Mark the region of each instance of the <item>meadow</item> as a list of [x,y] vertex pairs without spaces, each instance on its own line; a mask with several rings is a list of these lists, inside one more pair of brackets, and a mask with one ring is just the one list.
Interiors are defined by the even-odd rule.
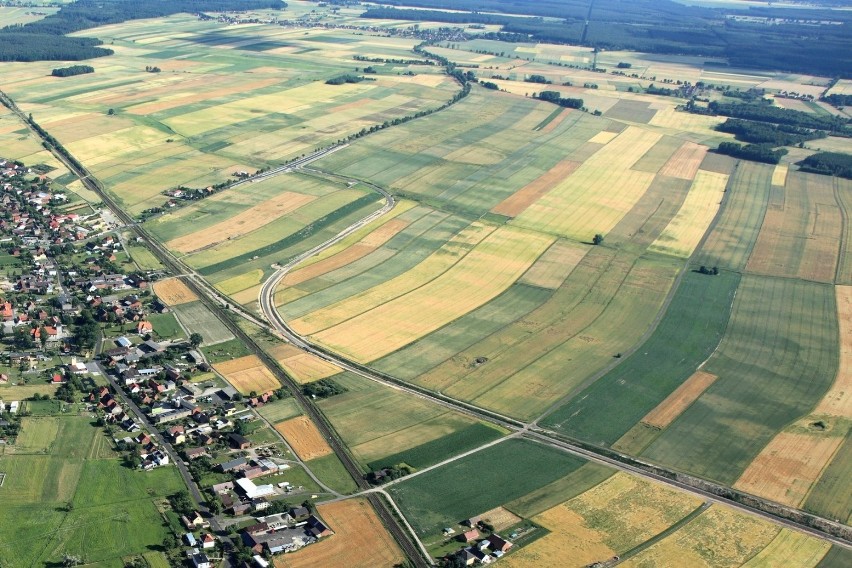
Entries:
[[153,501],[183,488],[179,474],[171,467],[145,472],[131,470],[124,466],[99,427],[95,426],[88,417],[64,416],[25,420],[21,438],[25,445],[14,449],[22,452],[0,456],[0,469],[7,474],[3,488],[7,514],[0,526],[0,558],[11,568],[60,562],[64,553],[81,555],[87,562],[121,566],[121,559],[129,554],[146,552],[150,546],[159,545],[168,532]]

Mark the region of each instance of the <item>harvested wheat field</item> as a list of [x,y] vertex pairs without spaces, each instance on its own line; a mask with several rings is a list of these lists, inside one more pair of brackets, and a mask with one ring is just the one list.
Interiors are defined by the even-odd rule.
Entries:
[[798,568],[811,568],[816,566],[827,553],[832,545],[828,542],[790,529],[784,528],[769,545],[748,561],[742,568],[773,568],[779,566],[794,566]]
[[679,178],[679,179],[692,180],[696,175],[700,166],[706,155],[708,147],[690,142],[686,142],[676,151],[662,168],[657,172],[661,175]]
[[260,393],[279,388],[281,384],[256,355],[247,356],[213,365],[214,369],[225,377],[227,381],[243,394],[248,394],[252,392]]
[[562,160],[547,172],[507,198],[492,209],[492,212],[510,217],[514,217],[520,214],[530,205],[571,174],[580,166],[581,162],[570,160]]
[[285,192],[271,199],[262,202],[232,217],[199,231],[191,233],[165,243],[170,249],[183,253],[197,251],[234,238],[261,228],[282,216],[314,200],[314,196],[290,192]]
[[703,371],[697,371],[661,403],[643,418],[642,422],[662,429],[666,427],[697,399],[719,377]]
[[786,164],[777,164],[774,170],[771,183],[773,185],[782,187],[786,185],[787,178],[789,166]]
[[268,351],[284,369],[299,383],[303,384],[329,377],[343,371],[340,367],[317,356],[297,348],[290,344],[281,343]]
[[621,564],[626,568],[640,568],[682,566],[693,568],[731,568],[738,567],[761,551],[776,537],[780,530],[777,526],[759,518],[739,512],[727,507],[716,504],[677,531]]
[[180,278],[171,278],[170,279],[158,281],[153,284],[153,289],[155,294],[161,301],[169,306],[175,306],[191,302],[199,299],[185,284]]
[[783,432],[774,437],[770,442],[752,462],[734,485],[735,488],[784,504],[797,507],[805,500],[811,487],[817,480],[844,440],[844,436],[795,432]]
[[506,509],[502,507],[497,507],[480,515],[481,519],[491,524],[496,532],[504,530],[522,521],[522,519]]
[[312,421],[307,416],[299,416],[275,425],[275,429],[285,438],[299,458],[305,461],[331,454],[332,450]]
[[405,557],[389,534],[368,502],[363,499],[350,499],[343,501],[321,505],[316,508],[319,514],[335,534],[305,548],[294,554],[283,554],[275,558],[275,568],[315,568],[321,566],[340,566],[342,562],[349,568],[372,568],[382,566],[390,567],[404,561]]

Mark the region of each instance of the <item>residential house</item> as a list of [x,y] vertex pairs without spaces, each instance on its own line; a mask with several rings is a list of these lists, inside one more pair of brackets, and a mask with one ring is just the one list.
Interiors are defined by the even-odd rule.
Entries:
[[489,543],[488,548],[494,551],[500,551],[504,553],[508,551],[514,544],[508,541],[507,541],[495,533],[493,533],[486,539]]

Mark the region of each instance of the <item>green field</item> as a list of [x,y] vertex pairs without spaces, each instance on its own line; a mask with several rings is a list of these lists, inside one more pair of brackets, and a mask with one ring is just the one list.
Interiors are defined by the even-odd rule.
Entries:
[[[697,367],[716,349],[727,325],[730,309],[740,278],[738,274],[724,272],[715,278],[689,271],[684,277],[660,324],[646,343],[617,367],[584,390],[578,393],[567,403],[548,416],[542,424],[568,436],[584,439],[597,444],[610,445],[623,435],[694,372]],[[593,420],[599,408],[608,408],[608,420]]]
[[421,400],[347,372],[333,378],[349,391],[321,401],[319,406],[362,465],[371,470],[404,462],[416,468],[421,468],[484,444],[501,436],[504,432],[433,403]]
[[581,467],[585,461],[528,440],[511,439],[391,487],[389,491],[407,516],[419,535],[433,535],[443,527],[452,526],[471,516],[484,512],[530,493]]
[[259,414],[271,423],[274,424],[302,414],[302,411],[295,399],[291,398],[285,398],[269,403],[258,409]]
[[847,434],[847,438],[823,472],[811,491],[802,508],[830,519],[837,519],[848,524],[852,518],[852,496],[847,489],[852,470],[852,435]]
[[26,419],[21,437],[27,446],[14,448],[31,454],[8,454],[0,457],[0,467],[7,475],[2,489],[5,511],[0,519],[0,559],[11,568],[60,564],[63,554],[79,555],[89,563],[102,563],[106,566],[121,566],[121,559],[126,555],[145,552],[161,543],[167,531],[152,500],[183,489],[181,478],[172,466],[148,472],[130,470],[121,464],[101,430],[84,417],[66,417]]
[[165,313],[163,314],[152,314],[147,318],[153,325],[154,331],[157,337],[161,339],[177,339],[184,338],[185,335],[173,313]]
[[719,379],[654,441],[642,455],[653,460],[731,485],[773,436],[787,425],[809,412],[825,393],[833,381],[837,370],[838,334],[833,287],[794,280],[745,276],[740,283],[729,326],[718,350],[704,367],[706,371],[717,375]]
[[357,486],[355,482],[346,470],[338,457],[334,454],[330,454],[323,457],[313,459],[304,463],[322,482],[332,489],[342,493],[350,493],[357,490]]

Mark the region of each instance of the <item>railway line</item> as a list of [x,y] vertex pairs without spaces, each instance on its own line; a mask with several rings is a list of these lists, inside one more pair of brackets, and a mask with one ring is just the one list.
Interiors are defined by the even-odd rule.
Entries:
[[[395,205],[394,197],[381,187],[359,180],[350,180],[366,185],[384,197],[385,205],[328,240],[299,255],[280,268],[263,284],[259,299],[262,312],[272,330],[291,343],[303,350],[361,376],[487,422],[498,425],[523,436],[587,459],[672,486],[711,501],[722,503],[765,518],[779,525],[802,531],[843,547],[852,549],[851,540],[771,512],[774,508],[771,502],[754,498],[761,506],[750,506],[679,480],[678,473],[607,450],[565,439],[532,423],[525,423],[434,392],[416,387],[335,354],[311,342],[293,331],[277,311],[274,304],[274,291],[286,274],[304,260],[325,250],[362,227],[390,211]],[[79,177],[86,187],[96,193],[126,226],[143,239],[161,263],[174,275],[183,277],[192,291],[219,317],[233,334],[247,345],[275,374],[278,379],[304,407],[358,486],[359,494],[368,499],[405,553],[416,566],[429,566],[432,562],[416,536],[406,531],[380,496],[383,492],[370,487],[359,468],[327,419],[280,368],[227,314],[223,308],[232,306],[196,274],[186,267],[121,209],[100,184],[84,167],[78,167],[51,146],[54,155]],[[292,171],[339,149],[342,145],[326,149],[237,183],[232,187]],[[0,100],[26,122],[25,116],[0,92]],[[834,528],[837,523],[819,517],[808,516],[822,527]],[[260,321],[235,306],[234,311],[260,325]]]
[[[315,423],[361,491],[370,488],[362,472],[323,414],[292,380],[281,370],[276,361],[262,349],[225,313],[221,304],[210,296],[207,288],[199,285],[195,278],[183,278],[187,285],[209,309],[213,311],[230,331],[267,365],[279,381],[303,407],[311,420]],[[84,167],[74,163],[63,153],[48,143],[47,147],[55,157],[80,179],[84,186],[96,194],[121,222],[143,240],[160,263],[175,276],[187,276],[190,271],[129,215],[119,205],[105,190],[96,177]],[[418,568],[432,565],[429,555],[412,541],[412,536],[403,529],[388,506],[379,495],[371,493],[365,496],[408,558]],[[285,165],[239,182],[233,186],[289,172],[293,169],[309,163],[341,148],[343,145],[319,151]],[[40,140],[47,142],[42,133],[32,127],[24,114],[4,93],[0,92],[0,101],[21,119]]]

